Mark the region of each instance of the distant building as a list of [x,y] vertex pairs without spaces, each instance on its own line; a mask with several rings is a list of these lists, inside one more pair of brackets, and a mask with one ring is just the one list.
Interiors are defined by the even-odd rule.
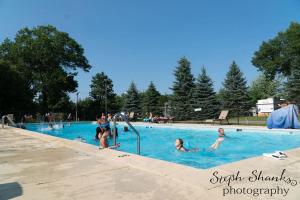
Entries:
[[257,101],[256,107],[258,115],[259,116],[269,116],[270,113],[275,110],[279,108],[279,105],[277,105],[281,102],[280,101],[276,99],[271,97],[272,98],[262,99]]

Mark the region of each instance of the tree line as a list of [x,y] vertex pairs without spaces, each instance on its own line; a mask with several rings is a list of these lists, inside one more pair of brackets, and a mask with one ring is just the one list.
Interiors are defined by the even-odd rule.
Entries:
[[91,120],[96,118],[94,117],[102,113],[106,114],[110,113],[114,113],[122,111],[128,113],[134,112],[134,118],[141,117],[145,117],[150,115],[151,112],[153,116],[161,116],[163,112],[164,103],[168,101],[170,95],[162,95],[156,88],[153,82],[150,82],[149,86],[145,92],[139,92],[135,83],[132,81],[127,91],[120,95],[115,94],[113,87],[113,81],[103,72],[101,72],[92,77],[90,88],[90,92],[89,96],[83,99],[79,100],[78,104],[79,112],[79,116],[86,120]]
[[[199,120],[217,118],[221,109],[229,109],[231,116],[243,116],[249,114],[249,109],[255,106],[256,100],[271,97],[276,97],[294,101],[299,105],[300,99],[300,24],[293,22],[286,30],[278,33],[274,38],[263,42],[253,56],[252,63],[260,72],[260,76],[248,86],[246,79],[235,60],[231,63],[225,78],[219,91],[215,91],[213,81],[207,73],[205,67],[201,68],[196,78],[191,72],[191,62],[185,57],[180,58],[174,72],[175,79],[171,87],[172,95],[160,94],[154,83],[150,82],[146,92],[139,92],[136,85],[133,81],[125,93],[118,95],[113,91],[113,81],[103,72],[98,73],[93,76],[90,86],[90,96],[78,102],[79,115],[82,120],[93,120],[95,115],[107,112],[112,113],[120,111],[133,112],[142,117],[147,116],[150,112],[154,115],[162,115],[167,106],[170,114],[178,120]],[[16,114],[56,112],[74,113],[75,103],[70,100],[69,93],[76,92],[78,84],[75,78],[79,69],[88,72],[92,67],[85,56],[83,47],[67,33],[59,31],[54,27],[50,25],[22,29],[18,31],[14,39],[5,39],[0,45],[0,114],[12,113]],[[200,107],[201,111],[195,112]]]

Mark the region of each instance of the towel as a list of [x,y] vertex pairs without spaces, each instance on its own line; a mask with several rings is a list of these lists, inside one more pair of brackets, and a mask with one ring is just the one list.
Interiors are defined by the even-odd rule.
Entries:
[[276,159],[283,160],[285,158],[287,158],[287,156],[284,152],[280,151],[276,151],[273,153],[263,153],[263,156]]
[[298,108],[296,105],[292,104],[289,105],[289,106],[273,111],[267,120],[267,127],[271,129],[274,128],[281,128],[288,129],[286,128],[299,129],[300,127],[300,125],[298,119]]

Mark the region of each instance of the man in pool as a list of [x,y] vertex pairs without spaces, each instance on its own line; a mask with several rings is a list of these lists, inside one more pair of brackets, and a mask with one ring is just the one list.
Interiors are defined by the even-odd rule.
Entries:
[[211,150],[215,150],[219,148],[220,144],[223,142],[225,135],[224,129],[223,128],[219,128],[218,131],[218,137],[214,144],[212,144],[210,148]]
[[185,148],[183,144],[184,144],[184,142],[181,138],[177,138],[175,141],[175,146],[178,151],[185,152],[196,152],[200,150],[198,148],[194,148],[190,149]]

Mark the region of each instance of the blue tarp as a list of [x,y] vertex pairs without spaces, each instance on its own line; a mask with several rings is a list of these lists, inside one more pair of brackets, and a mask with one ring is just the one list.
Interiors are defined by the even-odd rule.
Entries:
[[295,105],[291,104],[286,107],[282,108],[281,108],[272,112],[270,116],[268,117],[267,122],[267,127],[271,129],[274,128],[289,128],[296,129],[300,128],[300,125],[298,119],[298,107]]

